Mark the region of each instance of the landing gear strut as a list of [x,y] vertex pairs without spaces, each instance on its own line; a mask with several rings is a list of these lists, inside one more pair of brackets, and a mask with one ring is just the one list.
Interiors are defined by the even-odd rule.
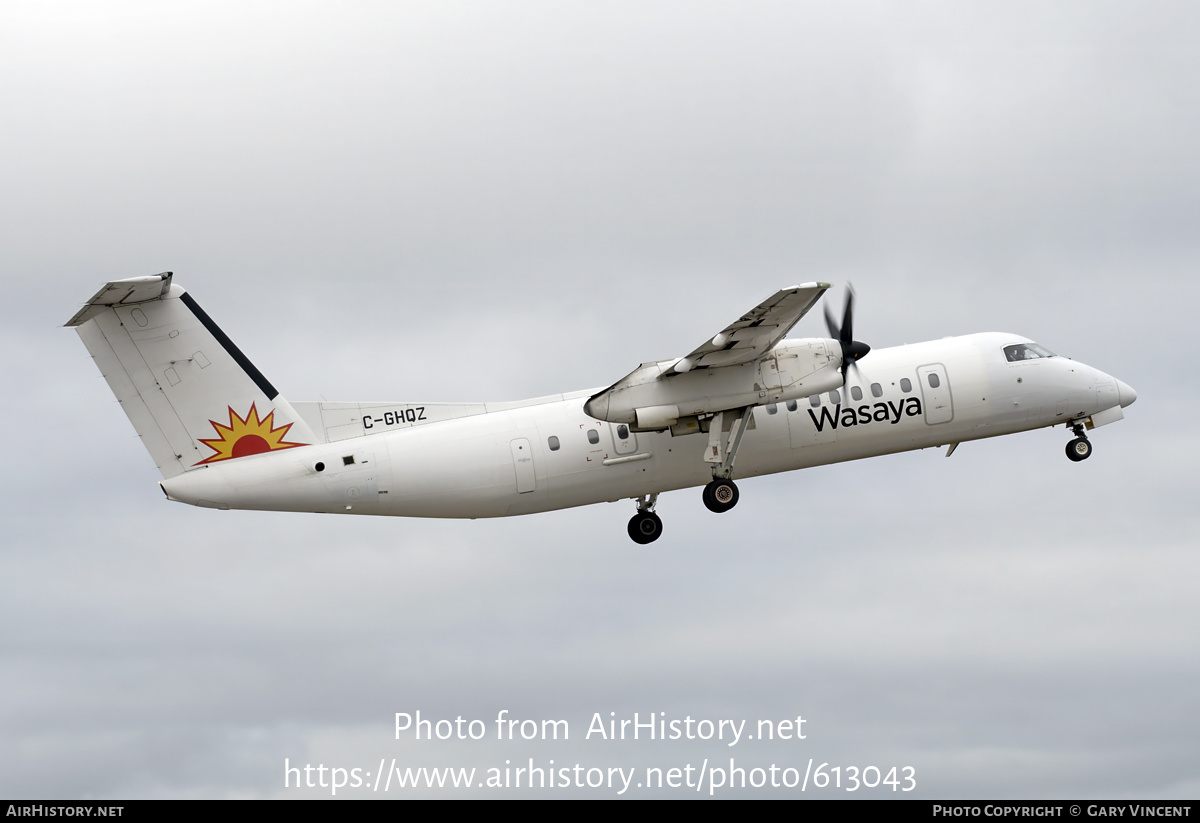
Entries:
[[[705,507],[716,513],[723,513],[733,508],[739,500],[739,490],[731,478],[734,459],[751,418],[751,407],[742,407],[734,410],[716,413],[711,420],[708,445],[704,460],[712,465],[713,480],[705,486],[702,497]],[[723,436],[725,415],[732,415],[728,441]]]
[[657,500],[657,493],[639,498],[637,512],[630,520],[628,526],[628,534],[633,541],[643,545],[651,543],[658,539],[662,533],[662,521],[653,510]]
[[1074,432],[1077,436],[1066,445],[1066,454],[1069,459],[1074,462],[1078,462],[1086,459],[1092,455],[1092,447],[1081,424],[1074,424],[1072,428]]

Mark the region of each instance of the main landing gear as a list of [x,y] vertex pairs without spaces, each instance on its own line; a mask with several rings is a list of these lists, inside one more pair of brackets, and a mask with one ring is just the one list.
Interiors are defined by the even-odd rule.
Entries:
[[[744,434],[751,419],[751,407],[743,407],[733,410],[715,413],[710,423],[709,440],[704,460],[712,465],[713,480],[704,487],[702,498],[705,506],[712,512],[722,513],[734,508],[739,498],[738,488],[731,478],[734,460]],[[723,437],[726,416],[731,416],[728,440]]]
[[705,506],[711,511],[717,513],[723,513],[733,508],[739,500],[739,492],[735,483],[731,479],[717,479],[712,481],[704,487],[702,498]]
[[[739,490],[731,478],[734,458],[750,420],[751,407],[743,407],[731,411],[719,412],[712,417],[708,445],[704,459],[712,465],[713,480],[705,486],[702,497],[704,504],[711,512],[722,513],[732,509],[739,500]],[[654,511],[658,494],[654,493],[637,499],[637,511],[628,524],[627,532],[634,542],[644,545],[656,541],[662,534],[662,521]],[[725,415],[731,416],[728,441],[724,436]]]
[[645,545],[653,542],[661,536],[663,527],[661,519],[653,510],[656,504],[658,493],[639,498],[637,512],[629,522],[628,527],[628,534],[634,542]]
[[1066,454],[1069,459],[1074,462],[1083,461],[1092,455],[1092,446],[1089,440],[1086,436],[1084,428],[1081,424],[1076,423],[1072,427],[1073,431],[1076,435],[1075,439],[1071,440],[1066,447]]

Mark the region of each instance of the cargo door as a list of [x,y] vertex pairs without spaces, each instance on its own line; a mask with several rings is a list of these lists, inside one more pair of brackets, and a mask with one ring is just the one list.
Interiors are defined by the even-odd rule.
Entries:
[[516,484],[517,493],[526,493],[535,491],[536,485],[536,476],[532,451],[529,440],[525,438],[518,438],[510,441],[511,452],[515,470]]

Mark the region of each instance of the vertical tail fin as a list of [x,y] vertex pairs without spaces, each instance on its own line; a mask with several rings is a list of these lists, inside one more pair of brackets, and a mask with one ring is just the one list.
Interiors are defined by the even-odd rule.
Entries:
[[167,479],[199,465],[318,442],[309,427],[265,377],[183,289],[172,283],[172,272],[109,282],[65,325],[77,331],[162,474]]

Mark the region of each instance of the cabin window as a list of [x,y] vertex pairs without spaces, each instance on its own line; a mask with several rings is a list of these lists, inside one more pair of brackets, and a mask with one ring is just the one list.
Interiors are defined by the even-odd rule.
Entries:
[[629,436],[629,431],[628,426],[624,424],[620,424],[617,428],[617,435],[620,440],[627,440]]
[[837,405],[841,403],[841,399],[839,391],[835,389],[829,392],[830,400],[831,403]]
[[797,409],[797,402],[794,400],[790,400],[786,402],[786,406],[789,412],[795,412]]
[[854,401],[861,401],[863,396],[861,388],[857,386],[853,386],[855,387],[851,387],[851,396]]
[[912,388],[911,381],[907,378],[901,378],[900,385],[903,392],[907,393],[911,392]]
[[882,397],[883,393],[882,389],[881,384],[877,383],[872,383],[870,388],[873,397],[877,398]]
[[810,404],[814,409],[820,406],[820,395],[813,395],[809,397]]
[[558,436],[549,436],[548,441],[548,446],[551,451],[555,451],[559,450],[560,446],[560,442]]
[[778,410],[776,404],[767,404],[766,409],[768,414],[772,415],[776,414]]
[[938,388],[940,385],[940,380],[937,374],[931,373],[927,377],[928,383],[931,388]]
[[595,429],[589,429],[587,432],[587,438],[589,443],[594,445],[599,443],[599,432]]

